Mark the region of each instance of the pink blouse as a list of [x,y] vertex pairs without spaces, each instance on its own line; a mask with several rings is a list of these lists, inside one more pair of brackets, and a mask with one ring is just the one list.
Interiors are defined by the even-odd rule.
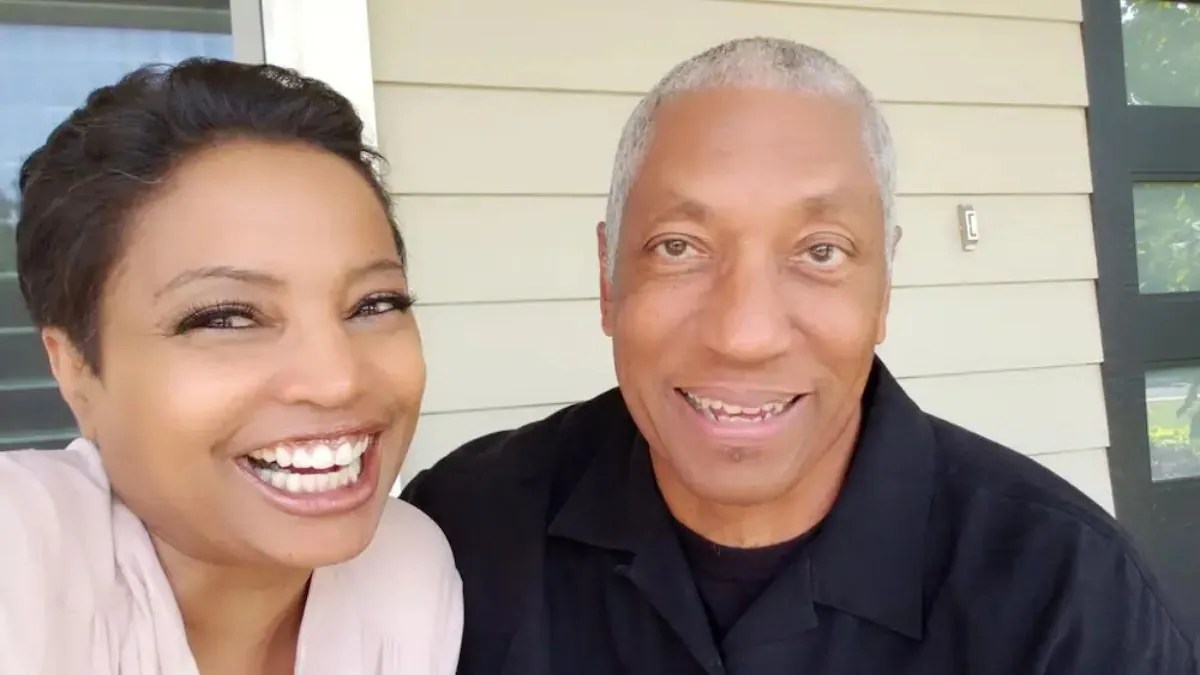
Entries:
[[[112,494],[95,446],[79,439],[63,451],[24,451],[0,453],[0,673],[11,675],[200,675],[187,643],[180,611],[143,524]],[[349,562],[314,570],[301,626],[296,675],[450,675],[456,670],[462,627],[461,581],[443,534],[428,518],[404,502],[390,500],[373,541],[363,553]]]

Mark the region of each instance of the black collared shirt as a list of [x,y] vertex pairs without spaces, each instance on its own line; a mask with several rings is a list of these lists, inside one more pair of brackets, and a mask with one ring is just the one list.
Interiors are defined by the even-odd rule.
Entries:
[[680,523],[675,522],[695,586],[705,608],[714,639],[720,642],[749,610],[783,568],[799,553],[803,546],[813,535],[811,531],[789,541],[756,548],[734,548],[712,542]]
[[618,391],[612,391],[515,431],[492,434],[468,444],[411,482],[404,496],[433,517],[450,539],[464,583],[466,617],[460,671],[466,675],[760,675],[818,673],[825,675],[1197,675],[1195,638],[1185,635],[1144,564],[1112,519],[1070,485],[1025,457],[921,412],[883,367],[877,363],[864,396],[864,425],[842,491],[816,536],[785,564],[726,635],[715,637],[671,517],[656,487],[648,456]]

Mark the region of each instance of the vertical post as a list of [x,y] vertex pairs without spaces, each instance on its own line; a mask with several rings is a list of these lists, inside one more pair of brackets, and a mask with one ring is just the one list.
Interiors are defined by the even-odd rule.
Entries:
[[303,74],[324,81],[350,100],[364,121],[366,140],[373,145],[377,143],[373,76],[367,0],[262,0],[262,31],[266,62],[295,69]]

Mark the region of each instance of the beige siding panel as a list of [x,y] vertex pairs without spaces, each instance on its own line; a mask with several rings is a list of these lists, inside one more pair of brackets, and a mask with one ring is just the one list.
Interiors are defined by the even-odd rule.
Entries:
[[[894,283],[898,286],[999,283],[1095,279],[1097,272],[1090,205],[1087,195],[1009,195],[1005,196],[904,196],[897,200],[897,221],[903,229],[894,270]],[[958,222],[958,204],[970,204],[978,214],[981,239],[977,248],[970,252],[963,252]]]
[[[622,95],[510,91],[386,85],[378,89],[380,139],[393,168],[390,179],[393,192],[404,194],[553,194],[602,195],[607,193],[611,161],[620,129],[636,98]],[[903,194],[1089,194],[1091,179],[1083,109],[955,106],[895,104],[884,107],[895,135],[900,164],[897,189]]]
[[1063,23],[843,9],[815,6],[687,0],[605,0],[601,2],[546,2],[542,0],[376,0],[371,4],[374,72],[378,81],[594,91],[645,92],[676,63],[730,38],[769,34],[815,45],[845,62],[882,101],[991,103],[1083,106],[1087,100],[1079,25]]
[[[410,251],[414,288],[424,303],[440,303],[593,298],[598,294],[595,224],[604,215],[603,197],[472,196],[400,197],[397,209]],[[982,196],[960,197],[919,196],[901,197],[897,203],[898,221],[904,230],[894,274],[896,286],[971,284],[1095,279],[1096,265],[1088,200],[1084,195],[1061,196]],[[980,247],[969,254],[962,250],[958,232],[957,204],[971,203],[979,214],[983,238]]]
[[887,342],[879,349],[882,356],[893,364],[898,376],[920,376],[1101,363],[1102,357],[1099,322],[1093,283],[1087,282],[910,288],[894,290]]
[[[596,300],[427,306],[418,311],[430,371],[424,410],[435,412],[546,404],[585,399],[614,382],[609,341],[601,332]],[[1101,356],[1099,329],[1092,285],[1083,281],[1048,284],[947,287],[897,289],[894,294],[888,341],[880,351],[898,377],[910,377],[1099,363]]]
[[1028,454],[1037,454],[1107,446],[1109,441],[1104,398],[1099,366],[1092,365],[911,379],[903,380],[903,387],[926,411]]
[[[902,385],[925,410],[1027,454],[1056,453],[1045,460],[1064,464],[1062,451],[1107,445],[1108,440],[1098,368],[1091,366],[977,374],[930,378],[913,378],[902,380]],[[511,429],[545,417],[567,404],[490,409],[423,415],[403,473],[409,476],[431,465],[449,452],[470,440],[495,431]],[[600,387],[585,396],[601,393]],[[1068,469],[1075,466],[1067,460]]]
[[1036,460],[1072,484],[1111,514],[1115,514],[1113,494],[1106,449],[1092,449],[1036,456]]
[[417,310],[428,367],[428,380],[423,409],[426,413],[538,405],[585,399],[614,383],[610,343],[601,330],[597,300],[554,302],[427,306]]
[[544,418],[563,406],[557,405],[507,408],[440,414],[426,414],[421,417],[415,437],[402,471],[404,476],[411,477],[421,470],[427,468],[464,443],[492,432],[516,428],[528,423]]
[[821,5],[860,9],[867,8],[901,11],[941,12],[955,14],[1039,19],[1078,22],[1082,20],[1082,0],[767,0],[777,2],[804,5]]
[[423,303],[441,303],[588,298],[598,297],[598,269],[595,227],[603,217],[605,202],[603,197],[404,197],[396,200],[396,211],[410,252],[412,287]]

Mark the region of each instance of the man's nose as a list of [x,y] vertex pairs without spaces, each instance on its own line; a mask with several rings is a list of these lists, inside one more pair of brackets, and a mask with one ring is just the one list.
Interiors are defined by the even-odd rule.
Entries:
[[785,354],[790,347],[793,337],[787,308],[780,287],[780,272],[768,262],[746,259],[731,265],[718,276],[708,297],[706,310],[703,314],[701,330],[706,344],[710,350],[730,361],[748,364],[765,362]]
[[280,348],[280,364],[277,390],[280,400],[292,404],[303,404],[330,409],[346,407],[361,395],[363,385],[362,368],[354,343],[354,336],[340,326],[296,328]]

